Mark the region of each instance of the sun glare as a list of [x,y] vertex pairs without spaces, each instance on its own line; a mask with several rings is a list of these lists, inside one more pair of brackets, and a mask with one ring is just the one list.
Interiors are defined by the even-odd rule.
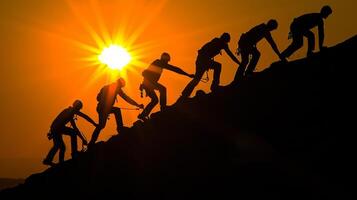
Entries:
[[[79,40],[68,37],[63,37],[67,40],[87,52],[78,60],[85,62],[86,66],[95,68],[95,70],[91,79],[88,85],[94,84],[99,79],[104,76],[110,81],[114,81],[119,77],[127,78],[128,73],[137,73],[140,77],[141,69],[149,64],[142,60],[147,56],[143,53],[149,52],[160,43],[155,40],[151,41],[143,40],[138,40],[141,36],[150,26],[156,19],[159,14],[166,4],[167,0],[160,0],[147,3],[147,0],[139,0],[143,3],[134,4],[130,4],[125,12],[121,12],[115,17],[118,21],[112,19],[112,13],[117,13],[116,9],[111,8],[123,7],[127,6],[127,3],[118,1],[117,6],[111,6],[107,8],[102,6],[101,1],[97,0],[91,0],[90,3],[84,3],[81,1],[66,0],[66,1],[74,16],[81,29],[85,30],[89,37],[83,37]],[[149,10],[149,13],[143,12]],[[109,15],[111,18],[107,19]],[[106,25],[111,24],[111,26]]]
[[131,56],[130,55],[126,49],[120,46],[116,45],[111,45],[108,47],[103,49],[103,50],[101,53],[98,57],[99,61],[112,69],[116,69],[120,70],[124,68],[131,60]]

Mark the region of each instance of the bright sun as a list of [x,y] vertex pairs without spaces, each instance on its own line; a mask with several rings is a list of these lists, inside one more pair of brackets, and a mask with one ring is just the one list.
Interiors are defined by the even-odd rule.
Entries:
[[116,69],[121,70],[125,66],[131,61],[131,57],[127,50],[124,48],[120,46],[116,45],[111,45],[108,47],[103,49],[102,53],[98,56],[100,62],[104,64],[105,64],[112,69]]

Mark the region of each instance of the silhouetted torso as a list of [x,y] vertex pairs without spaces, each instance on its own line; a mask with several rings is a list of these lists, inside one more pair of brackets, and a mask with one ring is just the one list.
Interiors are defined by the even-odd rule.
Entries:
[[54,130],[55,130],[59,129],[63,127],[73,119],[76,112],[71,107],[64,109],[55,119],[51,125],[51,129]]
[[271,37],[271,34],[267,27],[267,25],[263,23],[263,24],[258,25],[256,26],[246,33],[245,32],[246,41],[250,43],[250,45],[254,45],[259,42],[259,41],[265,37]]
[[97,96],[97,100],[99,105],[106,106],[110,107],[113,106],[116,100],[116,95],[117,97],[118,91],[117,85],[116,83],[112,83],[114,84],[107,85],[103,87],[100,91]]
[[220,39],[218,38],[214,38],[213,40],[206,44],[198,51],[199,55],[208,56],[206,57],[212,58],[221,53],[221,50],[226,49],[228,49],[228,44],[224,42]]
[[156,60],[150,64],[150,65],[147,69],[142,72],[144,73],[142,73],[144,77],[149,79],[152,82],[157,82],[160,78],[164,68],[166,68],[168,64],[161,61],[161,60],[158,59]]
[[311,14],[306,14],[294,19],[293,23],[292,24],[294,30],[303,32],[306,31],[307,31],[315,27],[316,26],[323,24],[323,18],[322,18],[320,13],[309,13]]

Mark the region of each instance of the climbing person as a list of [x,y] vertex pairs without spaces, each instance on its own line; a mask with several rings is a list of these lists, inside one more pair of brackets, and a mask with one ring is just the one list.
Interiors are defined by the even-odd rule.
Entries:
[[289,38],[292,38],[292,42],[287,48],[287,49],[282,52],[282,57],[289,57],[296,51],[303,46],[303,37],[306,37],[308,40],[308,45],[307,56],[311,56],[315,47],[315,38],[314,33],[310,30],[316,26],[318,27],[319,43],[319,47],[320,51],[327,47],[323,47],[324,39],[324,21],[331,13],[332,15],[332,10],[330,6],[327,5],[322,7],[320,13],[314,13],[306,14],[294,19],[290,27]]
[[228,44],[231,38],[229,33],[223,33],[219,38],[215,38],[209,42],[204,45],[199,51],[198,49],[198,55],[196,59],[196,70],[194,78],[190,82],[183,91],[181,96],[178,101],[188,98],[191,94],[194,89],[201,80],[203,75],[207,70],[212,69],[214,70],[214,75],[212,83],[210,88],[212,92],[213,92],[220,88],[219,84],[220,80],[221,67],[221,63],[214,61],[214,57],[221,53],[223,49],[228,55],[235,63],[239,65],[240,63],[234,55],[229,48]]
[[[270,31],[277,29],[278,25],[277,21],[271,18],[267,23],[263,23],[256,26],[247,32],[242,34],[239,40],[238,45],[238,49],[237,54],[241,54],[241,64],[238,69],[235,76],[233,83],[237,83],[243,76],[251,76],[253,73],[258,62],[260,57],[260,53],[256,46],[258,42],[265,38],[271,46],[274,51],[279,57],[281,60],[285,60],[281,55],[273,38]],[[248,58],[251,56],[251,59]]]
[[[183,75],[193,78],[195,74],[189,74],[184,71],[178,67],[168,64],[171,59],[169,53],[163,52],[160,59],[157,59],[150,64],[148,68],[144,70],[142,74],[143,78],[143,81],[140,87],[141,92],[145,91],[147,96],[151,98],[150,102],[138,116],[138,118],[142,120],[146,120],[154,107],[160,102],[160,108],[162,110],[166,109],[167,103],[167,92],[166,87],[158,82],[161,76],[164,69],[172,71],[177,73]],[[158,90],[160,95],[160,101],[159,100],[154,90]]]
[[[50,132],[48,134],[48,139],[53,140],[53,146],[50,150],[46,157],[43,161],[43,164],[53,166],[54,164],[52,160],[59,149],[59,163],[64,162],[65,150],[66,149],[65,144],[63,140],[62,135],[69,135],[71,138],[71,144],[72,158],[74,158],[78,155],[77,144],[77,135],[81,139],[83,144],[87,146],[87,142],[85,138],[81,133],[76,125],[75,120],[77,115],[83,118],[95,126],[97,125],[90,117],[79,111],[83,108],[83,103],[79,100],[75,100],[73,105],[63,110],[55,119],[52,123],[50,128]],[[68,123],[70,123],[72,127],[67,126]]]
[[115,115],[118,134],[123,127],[124,128],[122,118],[121,109],[117,107],[114,107],[114,103],[115,103],[117,99],[117,94],[130,104],[142,109],[144,107],[143,104],[139,104],[127,95],[125,93],[122,89],[125,85],[125,81],[123,78],[119,78],[116,82],[112,83],[101,88],[100,92],[98,93],[97,98],[98,103],[96,109],[98,114],[99,120],[98,125],[95,129],[92,135],[91,139],[89,143],[89,149],[94,145],[101,131],[106,125],[109,114],[113,113]]

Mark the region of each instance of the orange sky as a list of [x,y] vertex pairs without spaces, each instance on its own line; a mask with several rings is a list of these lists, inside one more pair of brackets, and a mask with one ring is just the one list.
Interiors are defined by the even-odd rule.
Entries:
[[[172,59],[171,64],[181,67],[189,73],[194,73],[194,65],[197,51],[202,45],[225,32],[231,33],[232,39],[229,47],[234,51],[240,34],[247,31],[253,26],[273,18],[278,20],[279,26],[273,35],[280,50],[285,49],[289,42],[287,38],[290,23],[295,16],[310,12],[318,12],[323,4],[330,4],[334,12],[325,22],[326,35],[325,44],[329,46],[341,42],[357,33],[357,26],[355,9],[357,3],[353,0],[299,0],[294,3],[284,0],[273,0],[269,1],[253,0],[246,1],[238,0],[207,1],[189,0],[172,1],[168,0],[48,0],[1,0],[0,5],[0,83],[0,128],[0,177],[25,177],[44,168],[40,163],[53,143],[46,139],[46,134],[52,121],[57,114],[78,98],[84,101],[83,111],[97,121],[95,97],[100,88],[114,78],[110,71],[84,60],[96,54],[88,49],[100,48],[99,41],[107,41],[116,39],[134,50],[138,62],[126,68],[131,69],[124,72],[128,84],[124,91],[139,102],[147,104],[149,99],[140,99],[138,86],[142,79],[140,72],[164,51],[170,52]],[[168,105],[173,103],[190,79],[165,71],[160,81],[168,88]],[[237,66],[224,55],[215,59],[223,63],[221,79],[222,86],[228,84],[232,81]],[[258,46],[262,54],[257,70],[261,70],[278,58],[264,40]],[[100,135],[100,140],[105,140],[115,133],[114,119],[112,116],[106,128]],[[138,111],[123,111],[124,122],[128,127],[135,121]],[[93,128],[79,119],[79,127],[89,139]],[[306,47],[294,54],[293,59],[299,58],[305,55]],[[198,87],[207,90],[209,85],[201,83]],[[119,105],[131,107],[120,99]]]

